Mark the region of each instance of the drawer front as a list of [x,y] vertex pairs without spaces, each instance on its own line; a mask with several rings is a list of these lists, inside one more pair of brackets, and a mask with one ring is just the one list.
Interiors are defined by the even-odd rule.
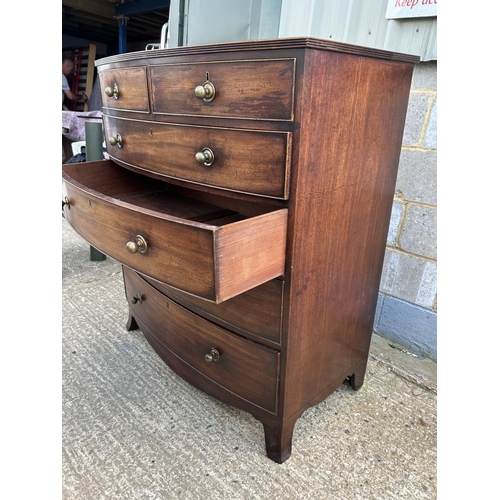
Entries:
[[[109,161],[63,165],[63,178],[69,205],[65,205],[65,218],[93,246],[127,266],[144,274],[199,297],[218,303],[244,292],[283,274],[284,268],[288,210],[282,209],[249,218],[233,212],[229,214],[222,208],[158,189],[165,184],[129,171]],[[145,180],[151,181],[146,191]]]
[[[295,59],[277,59],[273,60],[255,60],[155,65],[150,66],[152,101],[152,113],[178,115],[186,115],[292,121],[293,117],[293,107],[295,72]],[[206,87],[207,91],[199,97],[195,94],[196,87]]]
[[215,304],[188,294],[150,278],[144,277],[147,282],[155,288],[182,305],[192,310],[198,314],[226,328],[246,334],[250,333],[255,336],[275,343],[279,345],[281,340],[283,291],[284,282],[276,279],[272,280],[219,304]]
[[102,71],[99,73],[101,93],[102,97],[103,109],[109,108],[146,113],[149,113],[149,98],[146,73],[146,66],[134,67],[115,70]]
[[[193,368],[224,388],[253,404],[275,413],[277,408],[277,385],[280,356],[279,352],[242,338],[216,326],[175,303],[153,288],[132,271],[124,268],[124,275],[126,291],[131,313],[138,322],[144,324],[155,337],[175,355]],[[216,350],[219,356],[218,360],[212,353],[212,362],[206,361],[206,355],[210,355],[212,349]]]
[[[104,116],[104,122],[108,152],[112,158],[123,161],[148,171],[168,177],[228,190],[260,195],[274,198],[287,199],[289,190],[289,173],[291,142],[291,133],[283,132],[261,132],[211,127],[201,127],[131,120]],[[208,148],[213,154],[213,164],[206,164],[197,162],[197,153],[203,153]]]

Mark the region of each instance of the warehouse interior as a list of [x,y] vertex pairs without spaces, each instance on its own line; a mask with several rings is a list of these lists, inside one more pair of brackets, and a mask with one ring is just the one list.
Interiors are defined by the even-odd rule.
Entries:
[[[62,58],[69,57],[74,61],[75,69],[68,79],[74,93],[84,93],[88,96],[92,95],[96,77],[94,64],[97,59],[115,54],[141,50],[158,45],[161,39],[162,29],[167,25],[169,17],[170,0],[62,0]],[[89,111],[88,102],[64,102],[71,111]]]
[[148,43],[159,41],[162,27],[168,20],[169,14],[170,0],[62,0],[62,22],[63,48],[81,40],[81,44],[92,43],[98,45],[98,54],[104,56],[118,53],[120,39],[125,37],[128,51],[144,49]]

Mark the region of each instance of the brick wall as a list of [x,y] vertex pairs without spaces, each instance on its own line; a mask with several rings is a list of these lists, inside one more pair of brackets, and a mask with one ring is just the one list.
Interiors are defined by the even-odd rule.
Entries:
[[407,347],[416,353],[437,359],[437,158],[437,62],[420,63],[416,66],[412,83],[393,207],[382,276],[374,331]]

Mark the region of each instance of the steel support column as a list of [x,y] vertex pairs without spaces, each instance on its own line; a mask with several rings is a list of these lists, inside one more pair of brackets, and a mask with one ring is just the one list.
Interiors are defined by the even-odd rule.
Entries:
[[118,53],[122,54],[127,52],[127,23],[128,17],[124,16],[117,16],[118,24],[119,35],[118,48]]

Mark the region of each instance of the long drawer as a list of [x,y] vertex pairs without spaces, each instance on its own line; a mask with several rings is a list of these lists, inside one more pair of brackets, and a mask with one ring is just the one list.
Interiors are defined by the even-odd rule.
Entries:
[[182,305],[213,322],[231,330],[239,332],[252,338],[263,339],[279,345],[281,341],[283,296],[284,282],[278,279],[271,280],[265,283],[221,303],[216,304],[189,294],[148,277],[143,278],[155,288]]
[[249,402],[276,414],[278,390],[277,386],[280,358],[280,352],[247,340],[212,324],[177,304],[152,287],[131,270],[124,268],[125,287],[131,313],[140,326],[144,325],[150,332],[154,332],[156,339],[174,355],[197,371],[232,393]]
[[127,266],[188,293],[219,303],[283,274],[284,270],[288,209],[280,209],[252,217],[179,195],[169,190],[167,184],[135,173],[121,167],[109,160],[63,165],[63,178],[66,195],[65,215],[69,223],[93,246]]
[[235,191],[282,199],[288,199],[291,149],[291,132],[266,132],[218,127],[202,127],[125,119],[105,116],[104,123],[108,152],[112,158],[122,161],[153,173],[198,184]]

